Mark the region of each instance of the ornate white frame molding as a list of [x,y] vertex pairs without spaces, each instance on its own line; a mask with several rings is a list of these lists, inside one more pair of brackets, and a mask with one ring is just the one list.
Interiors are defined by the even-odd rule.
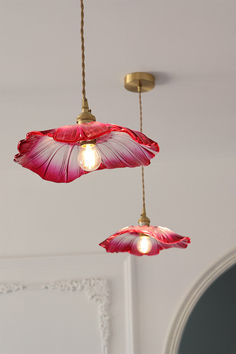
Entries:
[[165,354],[178,354],[178,351],[183,332],[188,319],[193,309],[202,295],[213,282],[222,274],[228,269],[236,263],[236,249],[235,249],[221,259],[208,270],[199,280],[194,286],[184,301],[178,312],[176,317],[172,325],[168,336],[167,343],[165,349]]
[[0,294],[6,294],[29,290],[47,290],[69,292],[77,292],[77,291],[85,293],[89,301],[94,303],[97,305],[98,317],[98,322],[101,344],[102,350],[102,354],[108,354],[109,337],[111,333],[110,328],[110,317],[109,313],[110,293],[108,282],[106,279],[100,278],[99,279],[93,278],[86,278],[88,279],[76,280],[64,280],[45,283],[34,283],[28,284],[19,282],[9,283],[0,283]]
[[[96,306],[98,319],[97,320],[102,354],[109,354],[112,350],[111,346],[112,324],[112,296],[113,276],[110,271],[106,273],[104,266],[101,269],[101,277],[89,275],[85,279],[81,278],[69,278],[58,280],[54,276],[48,281],[42,279],[41,266],[50,260],[53,264],[61,266],[62,262],[67,262],[74,265],[75,259],[77,263],[78,255],[75,256],[50,256],[37,258],[33,257],[29,259],[20,258],[16,258],[8,260],[0,259],[3,267],[7,272],[4,276],[4,281],[0,281],[0,295],[7,295],[13,293],[18,293],[28,291],[38,291],[51,292],[55,291],[64,292],[79,292],[84,294],[90,303],[94,303]],[[138,350],[136,342],[135,329],[136,322],[135,315],[136,301],[135,296],[136,290],[135,257],[130,255],[124,255],[124,257],[119,257],[113,265],[119,269],[122,273],[122,280],[124,283],[124,308],[125,322],[123,327],[125,338],[125,354],[136,354]],[[11,278],[14,276],[16,268],[21,270],[21,281],[6,280],[9,274],[8,272],[10,269]],[[27,276],[27,281],[23,281],[25,269],[28,271],[29,267],[32,267],[33,271],[30,271],[30,277]],[[34,275],[31,279],[31,272],[41,274],[38,282],[34,280]],[[87,261],[87,254],[84,259]],[[80,261],[83,263],[83,259]]]

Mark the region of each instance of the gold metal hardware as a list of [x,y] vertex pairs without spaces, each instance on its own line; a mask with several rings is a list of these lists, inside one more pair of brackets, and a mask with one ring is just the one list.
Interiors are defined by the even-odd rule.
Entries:
[[150,224],[150,220],[145,213],[142,213],[138,221],[139,226],[149,226]]
[[147,92],[151,90],[155,87],[155,78],[152,74],[145,72],[133,72],[135,73],[130,73],[125,76],[124,81],[124,87],[129,91],[138,93],[141,86],[141,92]]
[[80,143],[81,147],[83,145],[92,144],[96,144],[96,139],[92,139],[94,140],[85,141],[81,141]]
[[77,118],[77,124],[90,123],[88,122],[96,121],[96,120],[95,116],[91,114],[91,110],[89,109],[88,102],[86,98],[83,98],[82,101],[82,111]]

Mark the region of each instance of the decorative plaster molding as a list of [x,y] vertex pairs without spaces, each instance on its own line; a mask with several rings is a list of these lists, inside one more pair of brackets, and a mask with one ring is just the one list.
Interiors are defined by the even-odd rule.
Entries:
[[178,312],[176,317],[172,325],[171,329],[169,333],[165,350],[165,354],[178,354],[178,351],[183,332],[188,319],[193,309],[203,294],[212,283],[222,274],[236,263],[236,248],[227,255],[221,259],[208,270],[199,280],[194,286],[184,301]]
[[100,334],[102,349],[103,354],[107,354],[108,350],[109,338],[111,333],[110,328],[110,320],[109,311],[110,293],[107,279],[101,279],[87,278],[89,279],[77,280],[67,280],[51,282],[43,284],[42,288],[48,290],[70,291],[74,292],[79,291],[85,293],[89,301],[93,302],[97,305],[98,313],[98,322]]
[[[8,281],[0,282],[0,295],[7,295],[11,293],[15,294],[24,291],[46,291],[79,292],[84,294],[90,303],[96,304],[98,320],[98,327],[100,340],[102,349],[101,350],[101,354],[107,354],[111,352],[110,343],[111,331],[112,325],[110,309],[111,295],[110,288],[113,280],[110,270],[108,273],[111,278],[111,281],[106,279],[104,274],[99,278],[90,277],[85,279],[75,279],[55,280],[47,282],[45,281],[38,281],[17,282]],[[116,261],[115,265],[122,269],[123,267],[124,295],[124,301],[125,325],[122,329],[125,333],[126,339],[124,344],[125,348],[125,354],[135,354],[138,350],[135,334],[135,309],[136,305],[135,294],[136,292],[135,287],[136,283],[135,274],[135,257],[129,255],[126,257],[121,257],[123,264],[119,261]],[[23,267],[29,268],[28,259],[23,262],[20,259],[20,266]],[[19,259],[17,259],[17,264],[11,258],[10,265],[11,270],[13,261],[13,269],[18,266]],[[41,260],[39,261],[33,257],[30,262],[33,262],[34,265],[41,265]],[[45,265],[45,257],[42,257],[43,261]],[[66,257],[66,259],[71,257]]]
[[24,284],[17,282],[13,283],[0,283],[0,294],[5,294],[14,293],[26,289],[26,286]]
[[64,280],[45,283],[36,283],[26,284],[19,282],[11,283],[5,282],[0,284],[0,295],[3,294],[15,293],[20,291],[33,290],[52,290],[72,292],[84,292],[87,297],[89,301],[94,303],[97,305],[98,315],[98,323],[100,335],[101,344],[102,348],[102,354],[108,354],[109,338],[111,333],[109,312],[110,294],[108,281],[106,279],[86,278],[88,279],[76,280]]

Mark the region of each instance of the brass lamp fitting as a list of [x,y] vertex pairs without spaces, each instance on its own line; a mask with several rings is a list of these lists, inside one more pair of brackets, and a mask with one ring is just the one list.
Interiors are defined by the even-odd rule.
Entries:
[[95,116],[91,114],[91,110],[89,109],[88,102],[86,98],[83,98],[82,103],[82,111],[77,118],[77,124],[89,123],[90,122],[96,121],[96,120]]
[[96,144],[96,139],[92,139],[94,140],[82,141],[80,143],[81,146],[88,144]]
[[149,226],[150,224],[150,220],[145,213],[142,213],[138,221],[139,226]]

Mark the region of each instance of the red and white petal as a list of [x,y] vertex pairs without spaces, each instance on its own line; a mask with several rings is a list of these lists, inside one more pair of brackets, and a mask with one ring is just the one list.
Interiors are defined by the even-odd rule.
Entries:
[[[186,248],[188,243],[190,243],[190,238],[185,236],[182,236],[167,228],[168,227],[154,226],[130,226],[128,229],[129,232],[143,233],[155,238],[158,242],[162,244],[165,248],[169,245],[169,247],[175,247]],[[125,232],[125,228],[119,231],[121,232]]]
[[164,245],[168,245],[170,247],[186,248],[188,244],[189,242],[190,244],[190,238],[185,236],[182,236],[169,229],[165,227],[157,226],[155,227],[154,225],[152,232],[154,236],[158,241]]
[[106,124],[99,122],[90,122],[90,123],[70,125],[66,126],[63,126],[59,128],[55,129],[53,136],[54,140],[61,142],[68,143],[77,143],[77,142],[93,140],[105,135],[109,134],[111,131],[111,126],[110,124]]
[[97,147],[101,155],[104,168],[113,169],[111,168],[131,167],[135,167],[143,165],[149,165],[151,159],[155,156],[156,152],[145,146],[138,143],[130,137],[130,135],[119,132],[113,132],[109,134],[107,141],[103,137],[97,139]]
[[44,179],[55,182],[60,183],[70,182],[79,177],[86,172],[80,168],[77,157],[79,150],[79,144],[66,144],[55,141],[52,137],[36,135],[31,135],[30,137],[20,142],[19,154],[15,156],[15,161],[39,175]]
[[111,129],[111,131],[115,132],[115,131],[123,133],[125,133],[131,137],[137,143],[147,147],[154,152],[157,153],[159,152],[159,147],[158,143],[149,138],[141,132],[132,130],[131,129],[115,125],[109,125]]
[[124,235],[121,235],[114,238],[107,242],[107,251],[112,253],[115,252],[129,252],[131,246],[135,236],[128,234]]

